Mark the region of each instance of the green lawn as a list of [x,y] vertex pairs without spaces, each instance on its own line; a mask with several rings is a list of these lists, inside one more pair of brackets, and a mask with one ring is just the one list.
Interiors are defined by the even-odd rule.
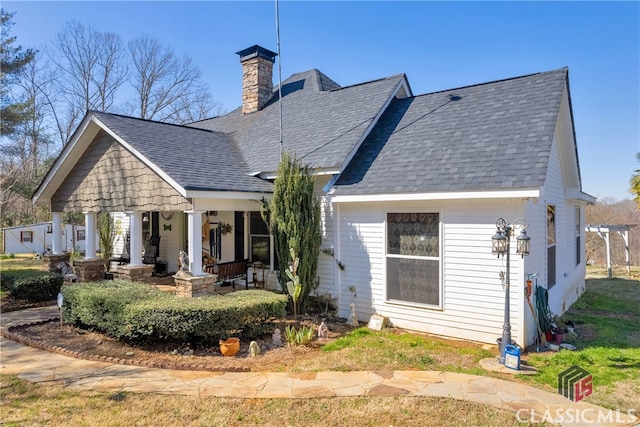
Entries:
[[[563,317],[576,323],[580,338],[569,336],[566,340],[577,347],[576,351],[547,352],[526,355],[527,361],[538,369],[538,374],[533,376],[508,376],[482,370],[477,363],[480,359],[497,355],[497,350],[481,344],[393,330],[374,332],[364,328],[360,328],[324,347],[318,357],[302,360],[290,369],[297,371],[332,370],[339,371],[369,369],[373,370],[408,369],[453,371],[498,377],[526,383],[555,393],[558,373],[574,365],[579,365],[593,374],[594,393],[585,401],[612,409],[640,411],[640,321],[640,269],[635,268],[631,275],[616,273],[616,279],[607,279],[604,270],[589,269],[585,293]],[[369,411],[364,425],[392,424],[394,419],[405,419],[413,414],[412,406],[427,404],[425,400],[405,400],[364,397],[359,399],[346,399],[262,403],[258,411],[246,403],[239,403],[244,411],[234,411],[234,424],[252,423],[265,417],[263,409],[275,405],[300,417],[293,425],[317,424],[319,408],[340,412],[340,420],[348,420],[349,416],[360,417],[363,411]],[[2,378],[3,406],[14,407],[17,401],[21,402],[19,412],[35,413],[44,409],[34,402],[42,400],[42,394],[48,395],[52,406],[61,404],[55,396],[63,394],[80,406],[84,400],[108,399],[108,395],[51,391],[40,385],[27,385],[18,379]],[[474,406],[459,406],[441,401],[437,405],[455,405],[450,409],[470,411],[476,414],[464,422],[454,419],[450,425],[492,425]],[[156,396],[130,398],[152,406],[166,407],[168,412],[157,409],[169,420],[177,421],[174,414],[179,409],[167,403],[166,397]],[[12,269],[39,268],[39,262],[26,259],[0,260],[0,270]],[[212,408],[219,408],[223,401],[208,399],[205,404]],[[506,424],[510,416],[500,412],[492,414]],[[97,406],[90,410],[96,419],[105,416]],[[133,416],[121,425],[138,423],[140,419]],[[384,414],[373,411],[372,406],[385,406]],[[418,411],[415,416],[434,415],[433,411]],[[191,417],[212,417],[196,411]],[[315,418],[304,418],[307,411]],[[486,414],[496,411],[487,407]],[[438,416],[444,416],[443,411],[437,411]],[[115,410],[119,417],[126,416]]]
[[638,269],[634,269],[631,275],[617,271],[617,278],[607,279],[604,269],[589,269],[585,292],[581,297],[563,316],[563,320],[572,320],[576,326],[577,336],[566,334],[565,341],[576,346],[576,351],[547,352],[529,355],[528,362],[540,370],[537,376],[523,379],[553,389],[557,388],[557,377],[559,373],[573,365],[577,365],[590,372],[593,376],[594,393],[586,401],[613,409],[640,409],[639,397],[640,392],[640,284]]

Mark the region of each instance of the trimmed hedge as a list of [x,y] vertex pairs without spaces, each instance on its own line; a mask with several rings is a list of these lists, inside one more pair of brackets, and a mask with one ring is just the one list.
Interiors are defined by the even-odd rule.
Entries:
[[95,329],[117,338],[123,337],[127,335],[128,328],[123,321],[127,307],[139,301],[150,300],[164,300],[171,296],[146,284],[121,280],[106,281],[72,284],[63,286],[61,292],[64,298],[62,314],[63,320],[68,323]]
[[245,290],[223,295],[189,299],[180,298],[139,283],[119,281],[109,281],[96,283],[64,286],[62,292],[65,298],[63,308],[63,318],[66,322],[94,328],[120,339],[137,340],[144,338],[155,339],[167,339],[181,341],[215,340],[230,335],[253,338],[271,331],[276,327],[275,322],[286,315],[287,296],[261,290]]
[[13,271],[3,272],[0,282],[2,290],[7,291],[12,298],[34,303],[38,302],[55,300],[63,284],[63,277],[58,274],[36,270],[15,270]]

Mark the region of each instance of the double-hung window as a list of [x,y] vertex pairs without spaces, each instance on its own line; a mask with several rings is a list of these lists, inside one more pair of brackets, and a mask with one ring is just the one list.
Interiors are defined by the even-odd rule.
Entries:
[[580,265],[581,261],[581,251],[582,253],[581,240],[582,229],[581,220],[581,210],[579,206],[575,206],[575,245],[576,261],[576,265]]
[[270,238],[268,228],[261,216],[260,212],[256,211],[251,211],[250,214],[250,262],[260,262],[268,266],[270,265],[271,257],[271,251]]
[[23,243],[29,243],[33,242],[33,231],[21,231],[20,234],[20,241]]
[[400,302],[420,305],[441,307],[440,256],[440,222],[438,213],[419,213],[387,213],[387,222],[386,256],[387,300],[393,302]]
[[549,289],[556,284],[556,207],[552,205],[547,205],[547,285]]

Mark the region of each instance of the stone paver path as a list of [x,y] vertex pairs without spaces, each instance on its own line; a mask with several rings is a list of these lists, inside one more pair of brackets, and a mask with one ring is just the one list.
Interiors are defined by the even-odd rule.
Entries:
[[[543,391],[523,384],[487,377],[440,371],[373,371],[288,373],[284,372],[217,372],[156,369],[77,359],[32,348],[0,337],[0,375],[14,374],[23,379],[34,382],[58,385],[69,389],[114,392],[122,391],[144,393],[175,394],[243,398],[310,398],[356,396],[427,396],[451,398],[475,402],[513,411],[520,421],[544,420],[562,425],[634,426],[640,421],[630,416],[583,402],[574,403],[559,394]],[[2,314],[2,327],[33,322],[58,316],[57,307],[45,307]]]

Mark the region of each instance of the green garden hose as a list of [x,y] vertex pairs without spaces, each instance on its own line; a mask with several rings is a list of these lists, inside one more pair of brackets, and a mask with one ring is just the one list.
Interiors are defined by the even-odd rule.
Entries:
[[535,292],[536,306],[536,312],[540,328],[544,332],[548,331],[552,329],[553,315],[549,308],[548,301],[548,290],[540,286],[536,286]]

